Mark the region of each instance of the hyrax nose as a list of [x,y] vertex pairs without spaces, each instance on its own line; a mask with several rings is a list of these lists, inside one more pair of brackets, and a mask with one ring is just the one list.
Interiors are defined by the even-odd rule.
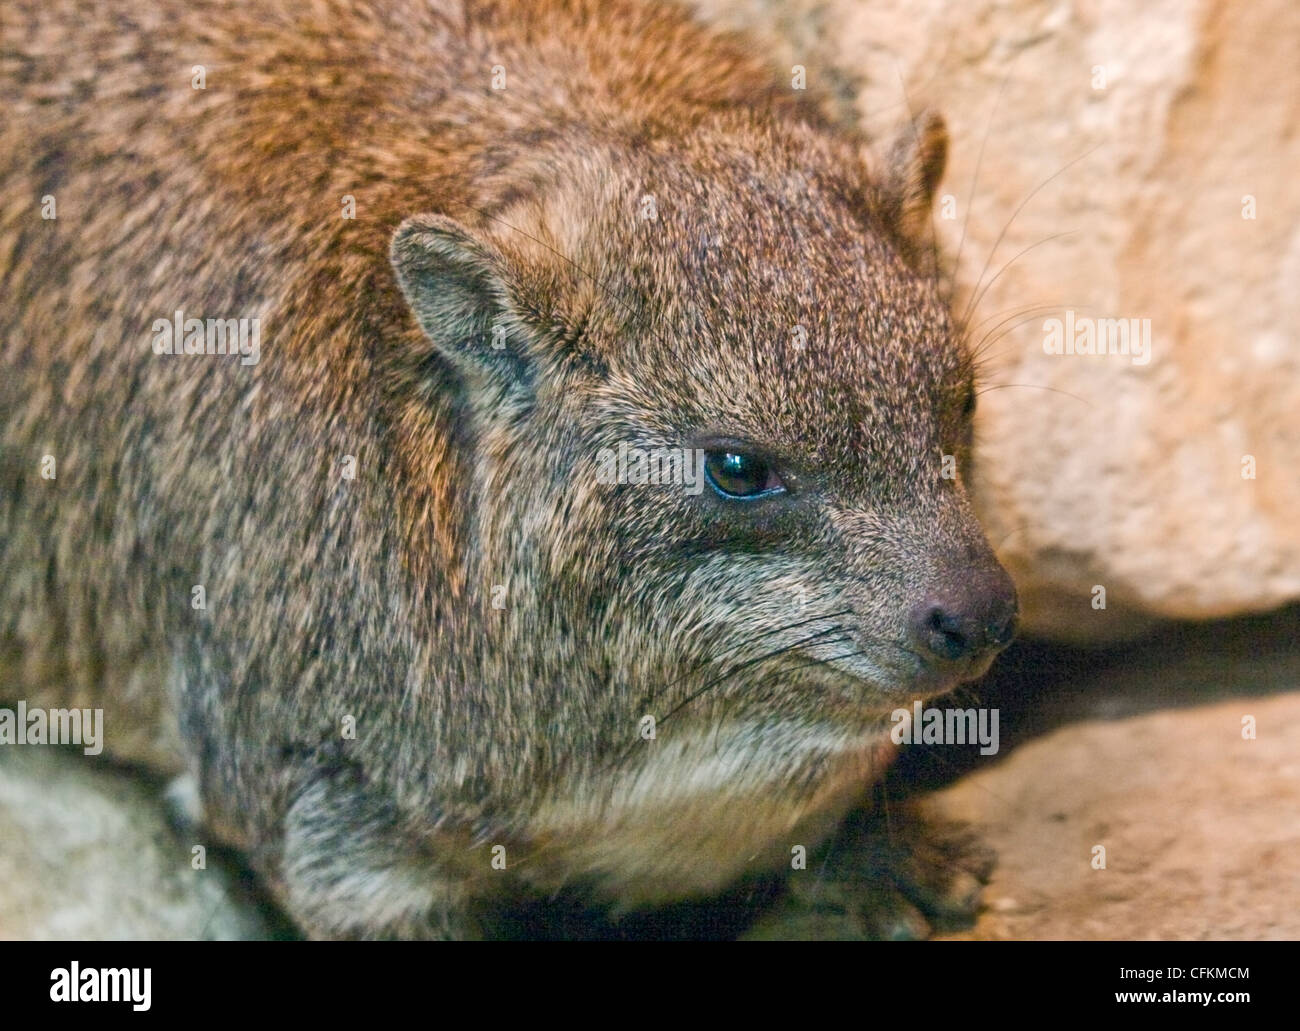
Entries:
[[995,565],[983,571],[965,574],[964,578],[934,590],[912,613],[912,637],[923,657],[949,662],[970,661],[1000,650],[1010,643],[1015,633],[1018,606],[1016,592],[1010,578],[1000,566]]

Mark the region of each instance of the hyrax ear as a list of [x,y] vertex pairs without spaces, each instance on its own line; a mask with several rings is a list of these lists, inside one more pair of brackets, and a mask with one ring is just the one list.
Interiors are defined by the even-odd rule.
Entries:
[[428,214],[410,217],[397,229],[390,247],[390,259],[406,301],[425,335],[459,370],[488,387],[512,393],[527,390],[531,371],[524,345],[527,336],[512,304],[508,282],[509,273],[506,258],[490,243],[451,218]]
[[934,194],[945,170],[948,147],[948,137],[944,120],[935,110],[927,109],[901,128],[887,154],[885,167],[880,185],[886,219],[894,226],[909,251],[907,256],[915,263],[924,264],[928,259],[933,241],[930,220]]

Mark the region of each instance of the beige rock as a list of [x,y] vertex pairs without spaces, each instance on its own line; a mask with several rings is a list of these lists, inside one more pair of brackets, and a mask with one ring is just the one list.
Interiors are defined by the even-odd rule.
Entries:
[[[971,319],[972,335],[987,348],[976,487],[989,534],[1020,585],[1028,631],[1084,641],[1129,635],[1151,618],[1203,618],[1270,609],[1300,595],[1300,291],[1300,61],[1300,7],[1291,0],[1033,2],[1029,0],[697,0],[695,7],[710,19],[765,34],[777,62],[805,65],[809,83],[830,87],[844,112],[878,136],[888,136],[909,110],[935,105],[947,119],[954,144],[941,193],[951,195],[951,221],[935,211],[940,239],[957,261],[958,309],[981,279],[989,286]],[[1092,318],[1150,319],[1151,357],[1145,365],[1122,355],[1047,355],[1044,322],[1068,310]],[[1096,584],[1106,588],[1106,610],[1091,607]],[[1256,479],[1242,478],[1246,455],[1254,457]],[[1036,305],[1019,321],[998,321]],[[1242,218],[1251,197],[1256,217]]]
[[[961,780],[930,801],[947,814],[973,823],[1000,858],[984,897],[988,908],[971,931],[953,937],[984,939],[1291,939],[1300,936],[1300,694],[1240,698],[1198,708],[1168,710],[1116,721],[1096,721],[1065,727],[1027,744],[1002,762]],[[1242,740],[1242,716],[1256,718],[1258,739]],[[1105,869],[1092,867],[1098,846],[1104,848]]]
[[10,745],[0,749],[0,940],[224,940],[273,937],[286,933],[281,918],[264,911],[227,858],[208,847],[204,869],[193,869],[193,845],[209,845],[201,835],[177,833],[168,819],[160,790],[129,772],[87,760],[74,749]]

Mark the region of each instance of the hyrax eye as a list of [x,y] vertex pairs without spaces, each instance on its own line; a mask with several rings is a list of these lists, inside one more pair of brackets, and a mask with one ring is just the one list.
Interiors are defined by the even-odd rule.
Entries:
[[721,496],[731,499],[751,499],[785,492],[785,486],[764,460],[744,453],[721,450],[710,450],[705,453],[705,476],[711,487]]
[[973,417],[975,413],[977,405],[977,392],[972,384],[966,393],[963,405],[962,416],[965,420]]

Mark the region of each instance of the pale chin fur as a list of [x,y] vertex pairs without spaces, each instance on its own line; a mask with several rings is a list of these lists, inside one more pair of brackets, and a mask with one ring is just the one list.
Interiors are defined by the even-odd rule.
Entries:
[[745,874],[773,872],[788,867],[795,845],[811,850],[876,783],[897,752],[884,722],[857,731],[821,723],[784,719],[779,722],[737,721],[731,724],[686,728],[637,745],[652,752],[638,761],[632,756],[623,771],[593,788],[588,783],[554,793],[533,815],[519,873],[542,891],[553,891],[576,882],[621,911],[717,893]]

